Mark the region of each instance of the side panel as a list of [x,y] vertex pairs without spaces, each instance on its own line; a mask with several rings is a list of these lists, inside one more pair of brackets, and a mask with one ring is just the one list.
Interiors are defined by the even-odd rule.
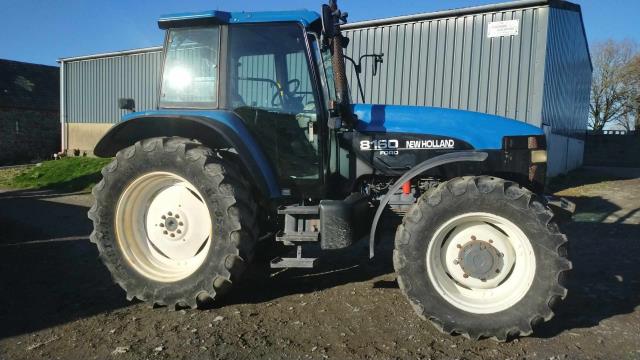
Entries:
[[401,175],[419,163],[436,156],[458,150],[472,150],[473,146],[461,140],[451,137],[423,134],[389,133],[364,133],[351,132],[341,134],[341,144],[344,148],[351,149],[358,159],[369,165],[378,172],[387,175],[394,176]]

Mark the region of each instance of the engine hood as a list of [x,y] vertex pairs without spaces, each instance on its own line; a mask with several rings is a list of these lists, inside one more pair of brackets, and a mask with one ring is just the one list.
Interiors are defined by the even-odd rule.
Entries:
[[543,131],[538,127],[519,121],[499,116],[461,110],[430,107],[387,105],[354,104],[353,111],[358,118],[356,129],[361,132],[405,133],[414,134],[427,134],[448,137],[453,137],[465,141],[477,149],[501,149],[503,136],[544,135]]

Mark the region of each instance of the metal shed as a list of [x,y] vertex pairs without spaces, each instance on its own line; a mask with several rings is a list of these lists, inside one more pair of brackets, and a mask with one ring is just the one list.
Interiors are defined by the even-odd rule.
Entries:
[[[587,120],[592,67],[579,5],[559,0],[522,0],[497,4],[352,23],[343,27],[351,41],[346,53],[356,60],[365,53],[384,53],[384,61],[377,76],[373,76],[371,66],[365,60],[361,76],[366,103],[430,106],[470,110],[513,118],[544,128],[547,135],[549,150],[549,174],[554,175],[581,166]],[[74,58],[61,59],[61,121],[63,125],[63,148],[90,150],[98,139],[124,113],[116,108],[116,100],[120,97],[133,97],[139,109],[156,108],[157,86],[161,60],[160,47]],[[354,69],[349,64],[352,99],[360,103]]]
[[[378,76],[372,76],[372,67],[365,62],[361,76],[366,103],[428,106],[461,109],[498,115],[516,119],[544,128],[550,149],[549,174],[554,175],[581,166],[587,122],[592,67],[579,6],[565,1],[545,0],[526,0],[491,5],[353,23],[344,26],[351,41],[346,53],[355,60],[365,53],[385,53]],[[356,86],[355,74],[352,70],[350,81],[353,101],[361,101]]]
[[126,111],[118,109],[118,98],[134,98],[138,109],[154,109],[157,103],[157,91],[160,75],[162,58],[161,47],[146,48],[60,59],[60,119],[62,126],[62,150],[77,149],[91,153],[96,143],[113,124],[119,121]]

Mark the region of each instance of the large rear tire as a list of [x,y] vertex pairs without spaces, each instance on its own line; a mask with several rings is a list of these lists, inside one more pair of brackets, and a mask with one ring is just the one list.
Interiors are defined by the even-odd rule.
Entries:
[[566,249],[567,240],[552,220],[554,214],[537,199],[536,195],[514,183],[497,178],[483,176],[457,178],[441,185],[434,191],[421,197],[405,216],[396,233],[394,259],[399,285],[420,317],[431,320],[440,330],[448,334],[457,333],[475,339],[488,337],[503,341],[513,337],[531,335],[534,324],[550,320],[554,314],[552,308],[568,294],[564,284],[565,273],[571,268]]
[[239,279],[256,242],[256,206],[251,197],[251,189],[237,168],[222,156],[196,142],[182,138],[148,138],[118,152],[114,160],[102,170],[103,178],[93,189],[95,202],[88,215],[95,225],[90,240],[97,245],[102,260],[111,273],[114,280],[126,291],[128,300],[135,298],[161,305],[194,307],[209,302],[225,292]]

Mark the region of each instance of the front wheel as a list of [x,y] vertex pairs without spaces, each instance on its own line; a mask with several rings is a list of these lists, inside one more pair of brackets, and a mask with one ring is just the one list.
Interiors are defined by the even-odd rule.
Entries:
[[97,245],[101,258],[110,271],[114,279],[126,292],[129,299],[136,298],[158,304],[196,307],[200,303],[210,301],[228,289],[239,277],[255,243],[256,207],[250,197],[250,188],[238,170],[222,156],[196,142],[181,138],[150,138],[118,152],[115,159],[102,170],[103,180],[93,188],[95,203],[89,213],[95,227],[90,240]]
[[513,183],[495,177],[459,177],[441,185],[434,191],[420,198],[407,214],[396,233],[394,263],[400,286],[418,314],[430,320],[445,333],[459,333],[474,339],[489,337],[503,341],[511,337],[530,335],[536,323],[553,318],[553,306],[566,296],[567,291],[563,284],[564,274],[572,267],[566,256],[566,239],[552,220],[553,213],[538,200],[535,195]]

